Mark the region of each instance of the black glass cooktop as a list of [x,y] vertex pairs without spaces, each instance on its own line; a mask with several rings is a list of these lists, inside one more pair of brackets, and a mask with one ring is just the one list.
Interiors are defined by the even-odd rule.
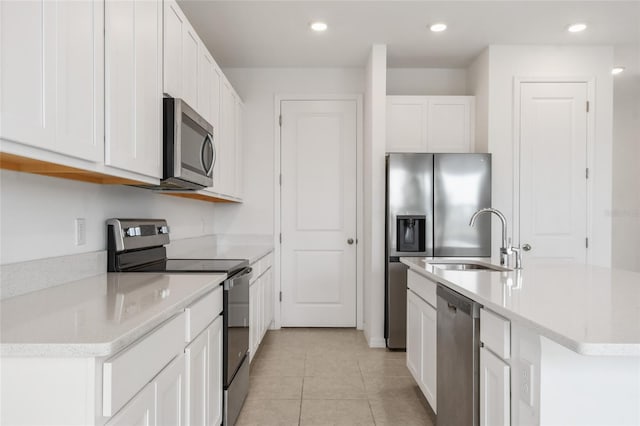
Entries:
[[173,272],[178,273],[185,272],[200,272],[225,273],[230,276],[241,270],[249,265],[247,260],[233,259],[224,260],[220,259],[215,260],[211,259],[166,259],[155,263],[138,266],[130,270],[132,272],[165,272],[169,273]]

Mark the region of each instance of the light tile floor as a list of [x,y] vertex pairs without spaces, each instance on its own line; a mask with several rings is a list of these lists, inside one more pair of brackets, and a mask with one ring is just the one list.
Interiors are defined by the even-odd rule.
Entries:
[[406,353],[368,348],[362,332],[352,329],[283,329],[267,332],[251,365],[249,394],[237,423],[238,426],[259,425],[435,425],[435,416],[406,367]]

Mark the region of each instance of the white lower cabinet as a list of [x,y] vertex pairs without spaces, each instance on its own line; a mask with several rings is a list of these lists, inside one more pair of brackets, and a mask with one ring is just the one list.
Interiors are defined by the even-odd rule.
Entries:
[[250,285],[250,314],[249,318],[250,330],[250,340],[249,344],[250,358],[251,362],[266,332],[269,328],[273,320],[274,307],[275,299],[273,278],[272,255],[270,254],[250,265],[253,269],[254,276]]
[[186,424],[192,426],[217,426],[221,424],[222,416],[222,316],[219,316],[216,320],[190,343],[185,350],[187,407],[186,412]]
[[156,406],[155,395],[155,389],[153,384],[149,384],[106,424],[106,426],[156,426],[155,410]]
[[483,345],[480,350],[480,426],[509,426],[511,422],[511,387],[510,366],[508,362],[511,344],[510,321],[482,307],[480,314],[480,339]]
[[189,344],[185,350],[185,355],[187,384],[186,388],[187,396],[186,424],[194,426],[207,426],[206,419],[207,408],[206,404],[208,373],[208,332],[205,330]]
[[184,354],[181,354],[172,361],[157,377],[154,381],[155,390],[156,412],[156,426],[184,426],[185,424],[185,365]]
[[410,289],[407,293],[407,366],[434,411],[437,412],[437,366],[436,362],[437,346],[436,334],[437,330],[437,312],[435,308],[415,294]]
[[510,366],[503,361],[484,347],[480,351],[480,426],[506,426],[510,425]]
[[223,332],[222,315],[208,327],[209,365],[208,402],[209,406],[208,409],[209,425],[214,426],[218,426],[222,424],[223,379]]

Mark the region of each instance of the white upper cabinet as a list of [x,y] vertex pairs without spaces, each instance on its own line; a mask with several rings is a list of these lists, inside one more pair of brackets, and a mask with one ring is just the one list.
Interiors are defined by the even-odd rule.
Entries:
[[244,142],[244,106],[239,97],[236,97],[236,114],[235,112],[236,124],[235,141],[236,147],[235,154],[236,152],[235,171],[235,191],[234,196],[242,199],[244,187],[244,160],[243,156]]
[[106,77],[105,82],[106,104],[106,128],[105,163],[111,166],[157,178],[161,177],[162,111],[162,3],[158,1],[106,1],[105,6],[105,55]]
[[464,96],[440,96],[428,98],[427,123],[427,152],[440,153],[464,153],[473,152],[474,144],[474,122],[475,98]]
[[236,144],[236,96],[230,84],[225,80],[222,85],[221,134],[219,157],[220,183],[219,192],[226,195],[235,196]]
[[0,138],[90,161],[103,162],[104,124],[103,4],[99,2],[70,2],[1,1],[0,6],[0,62],[2,70],[0,74]]
[[426,152],[427,146],[426,138],[427,130],[427,101],[426,97],[414,96],[387,96],[387,152]]
[[163,88],[164,94],[173,97],[181,97],[183,80],[182,62],[183,40],[183,36],[189,24],[181,10],[174,1],[168,0],[164,0],[163,47],[163,61],[164,71]]
[[422,152],[439,153],[474,152],[474,120],[475,98],[471,96],[387,96],[387,152]]
[[182,92],[180,97],[196,110],[198,109],[198,65],[199,39],[194,29],[187,25],[183,33],[182,70]]

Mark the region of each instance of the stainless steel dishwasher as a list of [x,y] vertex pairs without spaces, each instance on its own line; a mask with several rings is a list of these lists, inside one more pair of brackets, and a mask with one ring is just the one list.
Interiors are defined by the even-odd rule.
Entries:
[[479,426],[479,317],[480,305],[468,298],[439,284],[437,290],[437,426]]

